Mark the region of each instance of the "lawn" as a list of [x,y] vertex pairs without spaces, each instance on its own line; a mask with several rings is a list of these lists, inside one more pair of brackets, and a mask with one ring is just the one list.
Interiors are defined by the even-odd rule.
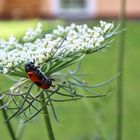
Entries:
[[[56,140],[115,140],[116,131],[116,81],[110,83],[110,84],[95,90],[96,91],[105,93],[110,90],[113,90],[113,94],[107,97],[94,99],[85,99],[78,101],[63,103],[56,103],[55,105],[59,118],[59,123],[56,122],[51,114],[51,120],[53,124],[53,127],[56,138]],[[140,130],[140,122],[139,124],[140,112],[138,106],[140,105],[139,101],[140,97],[140,88],[139,84],[140,82],[139,77],[140,67],[139,63],[140,57],[140,43],[139,39],[140,27],[139,29],[140,23],[139,21],[127,21],[126,34],[125,60],[124,67],[124,99],[123,106],[124,110],[123,129],[123,140],[140,140],[140,134],[138,130]],[[93,54],[88,56],[83,60],[81,65],[80,72],[87,74],[86,80],[90,83],[95,84],[99,83],[108,79],[115,75],[117,70],[118,42],[119,38],[117,36],[111,46],[112,47],[107,48],[105,52],[101,52]],[[43,121],[43,117],[41,115],[34,120],[30,122],[25,124],[25,128],[23,132],[23,136],[22,140],[35,140],[39,139],[44,140],[46,139],[46,134],[45,125]],[[32,21],[22,21],[0,22],[0,36],[5,38],[9,35],[12,34],[19,36],[21,36],[27,27],[35,26],[37,20]],[[9,134],[3,121],[2,115],[0,113],[0,140],[10,140]],[[5,83],[4,79],[0,74],[0,88],[2,89],[6,86],[8,81]],[[44,22],[44,26],[49,27],[49,30],[57,24],[57,22],[53,23],[51,27],[49,26],[50,24]],[[15,126],[15,130],[18,130],[16,121],[18,120],[14,118],[12,122]],[[96,24],[92,20],[89,25]],[[62,24],[64,22],[57,21]]]

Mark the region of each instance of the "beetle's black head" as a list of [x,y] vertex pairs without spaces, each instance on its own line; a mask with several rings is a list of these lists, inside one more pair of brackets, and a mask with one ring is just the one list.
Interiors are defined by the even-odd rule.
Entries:
[[26,72],[29,72],[35,70],[36,68],[34,64],[34,62],[28,62],[25,64],[25,68]]

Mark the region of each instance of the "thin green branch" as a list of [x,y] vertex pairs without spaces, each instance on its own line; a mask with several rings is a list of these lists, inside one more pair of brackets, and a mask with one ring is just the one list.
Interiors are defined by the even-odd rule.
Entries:
[[24,98],[22,103],[18,110],[14,113],[13,112],[12,116],[11,116],[4,122],[7,122],[13,118],[14,117],[18,115],[23,112],[24,112],[24,108],[23,108],[26,102],[27,97],[29,96],[29,92],[30,92],[33,85],[32,83],[29,87],[28,91],[27,89],[27,94],[25,96],[25,98]]
[[[40,98],[41,98],[41,101],[42,101],[42,107],[43,107],[43,115],[44,115],[45,126],[46,125],[47,131],[48,133],[49,140],[55,140],[54,134],[53,133],[52,125],[51,125],[50,117],[49,116],[48,108],[47,105],[45,105],[46,104],[45,97],[43,91],[42,94]],[[45,106],[44,105],[45,105]]]
[[[9,132],[12,139],[13,140],[17,140],[13,129],[12,125],[10,121],[9,120],[6,124],[7,127]],[[2,109],[2,113],[5,120],[9,119],[8,118],[8,115],[5,109]],[[2,98],[0,101],[0,104],[2,107],[3,103]]]
[[[123,77],[124,69],[123,71],[124,67],[124,61],[125,45],[125,32],[122,32],[120,35],[119,49],[118,60],[118,71],[120,74],[119,78],[118,76],[117,85],[117,111],[116,109],[117,113],[117,127],[116,131],[117,133],[116,140],[122,140],[123,138]],[[126,0],[121,0],[121,4],[120,21],[120,26],[121,30],[125,29],[126,26],[125,19]]]

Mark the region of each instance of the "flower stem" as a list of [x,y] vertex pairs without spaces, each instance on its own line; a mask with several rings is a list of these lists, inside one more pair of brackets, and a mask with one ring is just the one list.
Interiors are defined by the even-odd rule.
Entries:
[[[123,108],[123,85],[124,77],[123,79],[124,71],[124,62],[125,46],[125,32],[123,31],[120,36],[119,48],[118,59],[118,73],[120,73],[120,76],[118,77],[117,84],[117,111],[116,109],[117,113],[117,126],[116,133],[117,131],[116,140],[122,140],[123,138],[123,117],[124,113]],[[121,0],[121,9],[120,16],[121,30],[125,29],[126,25],[125,15],[126,5],[126,0]]]
[[55,137],[54,136],[52,127],[50,119],[47,105],[45,107],[44,105],[46,104],[45,101],[44,93],[42,91],[41,99],[42,103],[42,107],[44,107],[43,110],[44,119],[47,130],[48,134],[49,140],[55,140]]
[[[9,120],[8,122],[7,120],[6,124],[9,132],[11,136],[12,140],[17,140],[17,139],[14,132],[13,128]],[[2,109],[2,113],[5,120],[9,119],[8,118],[8,115],[5,109]],[[0,105],[3,105],[3,102],[1,98],[0,103]]]

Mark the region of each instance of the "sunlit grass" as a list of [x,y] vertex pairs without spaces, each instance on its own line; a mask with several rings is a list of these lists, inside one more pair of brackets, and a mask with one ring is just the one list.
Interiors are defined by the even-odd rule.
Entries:
[[44,31],[45,31],[49,29],[50,30],[55,27],[59,24],[61,24],[61,25],[65,23],[59,20],[50,21],[42,20],[35,19],[33,20],[15,20],[1,21],[0,19],[0,38],[4,38],[6,39],[11,35],[13,35],[19,38],[23,35],[28,28],[32,27],[36,27],[36,26],[38,22],[42,22],[43,23]]

